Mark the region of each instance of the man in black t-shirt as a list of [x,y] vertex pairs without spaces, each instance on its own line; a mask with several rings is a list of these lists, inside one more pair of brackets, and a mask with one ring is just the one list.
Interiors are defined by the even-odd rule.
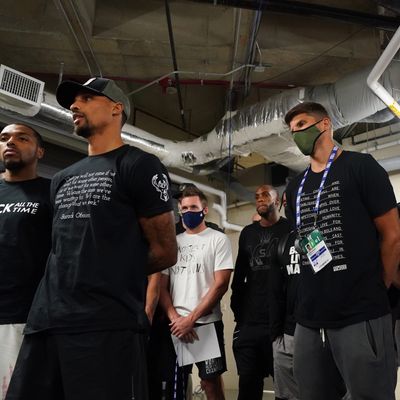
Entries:
[[25,324],[35,291],[44,271],[51,244],[51,210],[49,194],[50,180],[37,176],[37,164],[44,154],[43,142],[40,134],[27,125],[16,123],[3,128],[0,134],[0,158],[3,163],[5,170],[0,181],[0,336],[0,377],[2,385],[0,391],[1,396],[4,400],[11,376],[23,338],[22,332]]
[[293,134],[294,141],[303,153],[310,156],[310,167],[290,182],[286,190],[288,215],[297,229],[298,249],[302,252],[300,281],[296,320],[294,359],[294,371],[299,387],[300,398],[310,400],[339,400],[347,389],[352,399],[395,400],[394,392],[396,383],[396,365],[387,289],[396,277],[400,256],[400,230],[394,193],[386,172],[370,155],[341,150],[333,142],[332,122],[325,108],[316,103],[301,103],[290,110],[284,118]]
[[146,400],[147,382],[137,377],[146,375],[137,373],[138,365],[145,371],[145,344],[149,322],[145,312],[145,297],[148,275],[176,263],[176,242],[167,171],[157,158],[134,147],[124,145],[121,136],[121,127],[129,116],[129,101],[114,81],[102,78],[93,78],[82,84],[69,81],[62,82],[57,89],[57,100],[63,106],[72,110],[76,134],[87,139],[89,156],[56,174],[51,183],[51,199],[54,209],[52,247],[44,276],[38,287],[27,321],[24,340],[6,399],[77,400],[111,399],[116,400],[138,398]]
[[270,274],[271,264],[275,256],[277,244],[280,238],[289,232],[289,225],[286,219],[279,216],[278,212],[279,202],[279,195],[276,189],[269,185],[261,185],[255,192],[257,213],[261,216],[261,220],[245,227],[240,234],[238,253],[232,285],[231,307],[233,311],[237,325],[233,336],[233,350],[239,376],[239,400],[257,400],[263,397],[263,379],[269,375],[273,376],[273,361],[269,319],[269,304]]

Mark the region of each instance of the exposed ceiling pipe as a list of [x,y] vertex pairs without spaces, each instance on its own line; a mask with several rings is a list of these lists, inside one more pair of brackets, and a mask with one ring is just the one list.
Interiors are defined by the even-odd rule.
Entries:
[[378,4],[387,9],[392,11],[393,12],[400,14],[400,4],[398,0],[375,0]]
[[[174,71],[165,76],[153,80],[136,78],[121,76],[107,76],[107,78],[118,81],[137,83],[147,85],[138,88],[140,91],[161,82],[165,78],[173,75]],[[230,81],[219,79],[180,79],[180,85],[222,86],[230,87]],[[264,82],[260,83],[256,82],[254,84],[257,88],[288,89],[303,85],[299,84],[275,81],[276,82]],[[182,75],[182,72],[193,75],[202,76],[213,74],[221,77],[226,76],[233,75],[240,69],[244,68],[246,66],[241,66],[226,73],[211,73],[188,71],[179,71]],[[22,71],[23,73],[39,79],[52,78],[59,77],[59,74],[51,73],[46,73],[34,71]],[[62,79],[74,80],[79,82],[83,82],[89,79],[90,75],[75,75],[65,74]],[[244,85],[244,81],[235,81],[235,85]],[[175,82],[172,78],[171,83],[174,84]],[[255,68],[259,65],[252,65]]]
[[102,76],[102,72],[88,37],[80,19],[79,15],[73,2],[73,0],[53,0],[56,6],[60,11],[69,28],[71,33],[88,68],[89,74],[91,77],[96,76]]
[[360,12],[347,9],[343,9],[316,4],[285,0],[261,0],[257,1],[251,0],[191,0],[196,2],[205,3],[222,6],[228,6],[254,10],[258,10],[261,4],[261,10],[280,13],[286,13],[298,15],[313,16],[336,19],[346,23],[354,23],[386,30],[392,31],[396,30],[399,24],[399,19],[397,18]]
[[[241,9],[236,9],[235,7],[234,11],[235,19],[235,24],[234,43],[233,48],[232,63],[231,70],[234,70],[236,65],[236,60],[238,48],[240,32],[241,18]],[[229,87],[230,91],[232,91],[234,83],[234,74],[232,74],[231,77]]]
[[[178,71],[179,70],[177,62],[173,32],[169,4],[169,0],[165,0],[165,5],[167,21],[169,37],[170,44],[174,71]],[[186,131],[186,124],[182,96],[178,72],[174,72],[176,82],[176,86],[178,97],[181,121],[182,121],[182,128]]]
[[159,83],[163,80],[173,75],[180,74],[190,75],[205,76],[222,77],[226,77],[232,75],[240,70],[244,68],[251,67],[256,67],[253,65],[245,64],[225,73],[205,72],[188,71],[180,70],[182,71],[176,70],[162,76],[151,81],[145,85],[134,90],[128,93],[127,96],[130,96],[139,92],[149,87]]
[[[246,64],[252,65],[254,60],[255,46],[256,40],[260,25],[262,16],[262,12],[258,9],[255,13],[253,17],[253,24],[252,22],[250,37],[248,43],[246,60]],[[249,94],[251,88],[250,77],[250,69],[246,68],[243,73],[244,77],[243,79],[245,83],[244,90],[244,95],[246,98]]]
[[223,228],[241,232],[240,231],[243,229],[243,226],[235,224],[228,222],[227,217],[227,197],[225,192],[216,189],[210,186],[199,183],[172,173],[169,173],[171,180],[177,183],[191,183],[197,186],[200,190],[205,192],[220,197],[220,204],[216,203],[213,204],[212,208],[217,211],[220,216],[221,224]]
[[393,157],[385,159],[379,160],[378,159],[378,163],[388,172],[391,172],[400,170],[400,157],[396,156],[398,157]]
[[371,89],[388,107],[393,113],[395,115],[400,119],[400,106],[397,102],[393,97],[378,81],[385,70],[391,61],[395,56],[400,47],[400,26],[388,44],[375,65],[371,71],[367,78],[367,84]]

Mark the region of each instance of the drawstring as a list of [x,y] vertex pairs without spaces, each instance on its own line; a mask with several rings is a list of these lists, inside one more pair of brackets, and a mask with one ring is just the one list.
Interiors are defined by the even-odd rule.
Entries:
[[177,393],[178,375],[178,359],[176,359],[175,369],[174,378],[174,382],[173,399],[176,400],[177,398]]
[[325,346],[325,334],[326,336],[325,330],[324,328],[320,328],[320,334],[323,346],[324,348]]

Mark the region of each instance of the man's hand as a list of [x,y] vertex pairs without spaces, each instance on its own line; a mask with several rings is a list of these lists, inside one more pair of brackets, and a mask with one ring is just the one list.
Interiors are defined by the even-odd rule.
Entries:
[[199,339],[197,335],[197,334],[194,329],[192,331],[185,335],[179,338],[182,342],[187,343],[192,343],[196,340],[200,340]]
[[190,342],[193,342],[193,339],[198,340],[197,333],[193,330],[194,326],[194,323],[189,316],[186,317],[180,316],[175,319],[170,323],[171,333],[176,336],[183,341],[190,340]]

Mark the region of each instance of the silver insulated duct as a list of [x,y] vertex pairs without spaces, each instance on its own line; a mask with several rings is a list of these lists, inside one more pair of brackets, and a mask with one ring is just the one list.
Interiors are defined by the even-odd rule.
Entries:
[[[379,122],[387,117],[385,104],[371,92],[366,83],[367,77],[372,67],[346,76],[332,84],[288,90],[272,97],[263,102],[238,110],[233,116],[227,116],[209,133],[195,140],[176,142],[161,138],[130,125],[125,125],[123,129],[123,138],[126,143],[133,145],[158,156],[166,166],[196,173],[210,173],[210,169],[202,170],[202,165],[229,155],[245,155],[255,151],[268,159],[298,171],[306,166],[307,160],[299,151],[292,140],[291,135],[283,121],[283,117],[290,108],[302,101],[315,101],[324,105],[332,117],[335,129],[360,121]],[[85,142],[71,134],[73,127],[71,113],[57,105],[53,95],[45,92],[45,101],[41,104],[39,112],[32,117],[10,108],[5,98],[0,95],[0,119],[6,123],[22,120],[39,128],[47,140],[85,152],[86,148]],[[384,87],[397,101],[400,97],[400,63],[394,60],[382,75],[381,82]]]

